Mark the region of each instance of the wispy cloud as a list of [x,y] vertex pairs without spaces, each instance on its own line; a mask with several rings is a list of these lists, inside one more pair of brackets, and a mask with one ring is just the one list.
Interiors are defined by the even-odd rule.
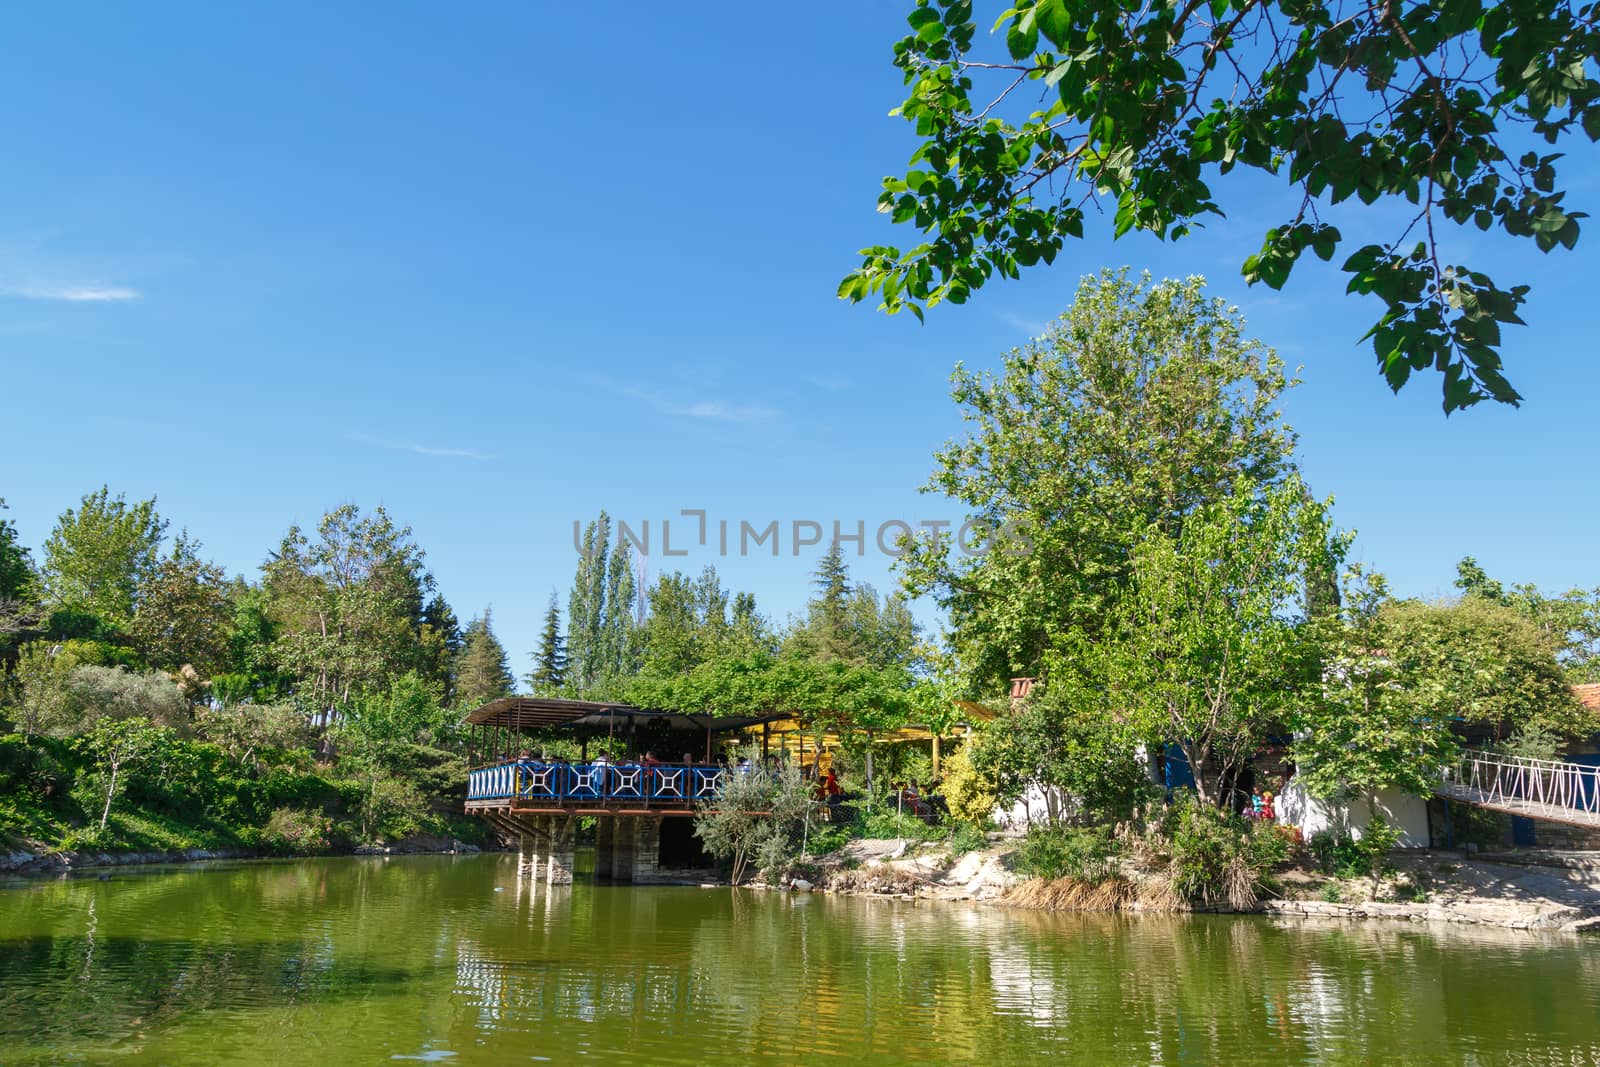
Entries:
[[1025,334],[1032,338],[1040,337],[1047,333],[1053,324],[1053,320],[1047,319],[1034,319],[1002,309],[991,309],[994,317],[1013,329]]
[[0,286],[0,294],[18,298],[32,300],[93,303],[138,300],[141,294],[130,287],[98,284],[75,284],[31,283],[29,284]]
[[674,415],[732,422],[752,422],[774,417],[779,413],[774,409],[760,404],[729,404],[718,401],[701,400],[682,404],[668,403],[661,405],[662,410]]
[[766,420],[781,416],[781,411],[768,405],[756,403],[732,403],[712,398],[694,396],[690,389],[668,389],[635,383],[624,384],[604,379],[591,379],[595,385],[642,402],[662,413],[673,416],[736,423],[746,423]]
[[349,438],[360,443],[432,457],[486,461],[496,459],[495,455],[475,449],[439,446],[363,433],[350,433]]
[[42,332],[51,328],[50,322],[35,321],[33,322],[21,322],[0,324],[0,334],[11,335],[28,334]]

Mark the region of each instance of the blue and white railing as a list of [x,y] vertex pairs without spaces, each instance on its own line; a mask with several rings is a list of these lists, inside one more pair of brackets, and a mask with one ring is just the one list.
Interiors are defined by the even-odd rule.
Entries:
[[544,802],[563,806],[590,803],[633,803],[649,806],[690,806],[714,799],[730,771],[717,765],[660,764],[591,762],[576,763],[518,760],[469,771],[467,801]]

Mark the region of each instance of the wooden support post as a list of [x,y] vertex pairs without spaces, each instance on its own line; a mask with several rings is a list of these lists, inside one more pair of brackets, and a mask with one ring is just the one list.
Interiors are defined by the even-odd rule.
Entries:
[[934,780],[937,781],[941,779],[941,745],[939,733],[935,732],[932,737],[932,775]]
[[762,755],[764,761],[769,754],[770,742],[770,723],[762,723]]

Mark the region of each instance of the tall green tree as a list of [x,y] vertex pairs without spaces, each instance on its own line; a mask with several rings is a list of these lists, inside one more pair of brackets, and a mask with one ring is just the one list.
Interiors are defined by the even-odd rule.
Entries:
[[297,695],[325,721],[362,691],[386,691],[395,679],[417,669],[422,658],[421,631],[425,598],[435,585],[409,527],[398,526],[381,506],[366,516],[354,505],[344,505],[327,513],[318,525],[314,540],[295,525],[262,569],[276,636],[272,653],[279,666],[294,679]]
[[[11,520],[0,518],[0,601],[27,601],[32,599],[36,593],[37,578],[29,550],[20,540],[15,525]],[[0,498],[0,513],[8,509],[4,498]]]
[[1549,594],[1531,584],[1519,583],[1508,586],[1490,576],[1474,557],[1468,556],[1458,562],[1456,585],[1465,597],[1478,599],[1512,608],[1530,620],[1556,643],[1558,659],[1570,680],[1575,684],[1600,682],[1600,588],[1587,589],[1574,588],[1560,594]]
[[770,649],[770,637],[749,593],[729,594],[713,566],[707,565],[697,578],[676,571],[660,575],[646,594],[647,611],[637,636],[641,669],[647,673],[662,675],[686,672],[709,660],[726,657],[739,658]]
[[949,615],[952,647],[973,690],[997,692],[1012,675],[1036,675],[1054,635],[1076,631],[1095,637],[1131,579],[1134,549],[1150,535],[1179,538],[1188,517],[1204,505],[1231,498],[1239,478],[1263,495],[1292,472],[1295,437],[1277,408],[1287,382],[1282,362],[1268,347],[1246,336],[1238,311],[1205,296],[1203,280],[1148,282],[1110,272],[1084,281],[1072,306],[1048,335],[1006,355],[997,376],[957,368],[953,393],[969,427],[967,436],[936,453],[936,471],[925,490],[944,494],[967,508],[972,522],[962,531],[914,543],[898,565],[911,595],[931,592]]
[[483,615],[470,621],[464,633],[463,646],[457,660],[455,675],[455,691],[457,699],[465,706],[474,707],[511,694],[515,685],[505,648],[493,632],[490,609],[486,608]]
[[808,603],[804,618],[792,626],[784,641],[785,654],[822,662],[833,661],[876,668],[911,665],[919,631],[904,597],[895,593],[881,599],[871,584],[853,582],[839,545],[835,544],[820,560],[813,580],[814,594]]
[[549,695],[559,692],[565,684],[567,675],[567,654],[561,626],[560,612],[555,592],[552,590],[540,633],[539,645],[534,654],[535,667],[528,677],[529,686],[535,695]]
[[1384,576],[1353,566],[1348,574],[1340,614],[1318,620],[1323,657],[1321,690],[1309,692],[1294,711],[1296,780],[1316,796],[1327,798],[1370,797],[1387,788],[1397,788],[1419,796],[1430,796],[1440,771],[1459,750],[1452,715],[1436,703],[1441,691],[1422,677],[1408,657],[1390,653],[1411,636],[1396,626]]
[[143,583],[128,631],[135,645],[151,666],[174,672],[187,665],[203,681],[228,669],[230,657],[229,640],[234,609],[229,597],[229,584],[222,568],[199,557],[200,542],[190,539],[185,531],[178,536],[169,554],[161,560]]
[[1310,500],[1297,480],[1284,483],[1264,494],[1243,479],[1227,499],[1199,506],[1175,535],[1153,529],[1134,552],[1132,582],[1113,613],[1112,627],[1093,642],[1073,634],[1070,655],[1109,697],[1111,717],[1137,724],[1145,738],[1175,744],[1189,761],[1201,800],[1218,805],[1226,799],[1221,784],[1233,779],[1271,731],[1291,721],[1296,708],[1319,687],[1317,645],[1306,616],[1305,580],[1332,544],[1342,549],[1342,540],[1331,538],[1325,505]]
[[567,648],[569,663],[569,682],[581,693],[596,684],[602,673],[602,633],[605,615],[607,565],[610,557],[610,517],[602,510],[598,519],[589,523],[584,529],[573,587],[569,598]]
[[464,636],[455,613],[443,596],[435,593],[427,602],[423,610],[418,638],[418,670],[422,677],[440,689],[445,705],[455,702],[455,665],[464,643]]
[[[0,679],[15,667],[20,644],[39,627],[41,620],[38,608],[38,580],[29,550],[20,540],[14,523],[0,517]],[[5,501],[0,497],[0,513],[6,509]]]
[[115,626],[126,626],[133,618],[141,585],[154,574],[159,564],[159,547],[168,524],[156,512],[154,498],[129,504],[123,494],[112,496],[106,486],[83,497],[79,507],[65,510],[46,541],[42,575],[46,598],[53,607],[90,613]]
[[1517,324],[1528,286],[1499,284],[1482,270],[1447,259],[1452,224],[1529,240],[1542,252],[1575,245],[1582,213],[1568,208],[1556,169],[1568,142],[1600,139],[1600,26],[1583,0],[1467,0],[1399,6],[1380,0],[1218,0],[1154,6],[1126,0],[1018,0],[999,13],[994,34],[980,34],[971,0],[915,0],[893,58],[910,91],[896,113],[914,125],[918,144],[904,176],[885,178],[878,209],[922,234],[914,248],[872,247],[838,292],[854,302],[878,295],[889,312],[964,300],[992,276],[1011,277],[1056,253],[1103,213],[1117,237],[1138,229],[1175,240],[1224,212],[1212,183],[1238,168],[1256,169],[1288,187],[1286,213],[1241,266],[1246,279],[1280,289],[1306,249],[1328,261],[1347,240],[1334,221],[1348,215],[1372,232],[1369,204],[1402,204],[1383,234],[1343,261],[1349,292],[1376,296],[1385,310],[1368,334],[1388,385],[1398,390],[1415,371],[1441,370],[1446,412],[1489,398],[1516,404],[1520,397],[1501,372],[1501,326]]
[[636,629],[639,623],[640,600],[633,568],[632,550],[620,538],[612,550],[608,563],[599,643],[599,669],[601,678],[619,679],[637,670],[637,652]]

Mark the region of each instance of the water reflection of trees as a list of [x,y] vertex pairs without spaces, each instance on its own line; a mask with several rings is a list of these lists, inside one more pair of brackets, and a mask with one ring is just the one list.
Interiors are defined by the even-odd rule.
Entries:
[[[571,897],[572,923],[563,933],[546,913],[564,908],[560,896],[535,901],[527,921],[551,932],[538,958],[506,959],[505,944],[489,931],[461,948],[457,993],[475,1006],[483,1035],[515,1030],[556,1045],[551,1054],[578,1051],[596,1034],[652,1060],[711,1045],[732,1059],[793,1052],[866,1055],[892,1062],[928,1057],[965,1062],[1059,1053],[1079,1062],[1223,1062],[1338,1063],[1383,1060],[1402,1048],[1418,1061],[1454,1062],[1464,1047],[1516,1048],[1521,1062],[1553,1061],[1600,1051],[1600,1022],[1588,1008],[1600,983],[1594,958],[1572,939],[1384,924],[1320,925],[1218,917],[1157,918],[1019,914],[832,898],[717,892],[580,891]],[[573,1046],[550,1023],[565,1018],[596,1024]],[[1508,1003],[1504,983],[1512,977],[1528,992]]]
[[5,895],[0,924],[0,1060],[52,1060],[134,1050],[155,1061],[204,1048],[217,1054],[306,1045],[370,1060],[431,1048],[471,1051],[491,1061],[604,1053],[648,1063],[847,1057],[883,1062],[1014,1062],[1048,1056],[1084,1063],[1202,1063],[1507,1062],[1579,1062],[1600,1056],[1600,953],[1579,939],[1406,925],[1289,923],[1224,917],[1153,918],[1065,915],[742,891],[578,886],[534,889],[514,878],[514,857],[466,860],[335,860],[40,885]]

